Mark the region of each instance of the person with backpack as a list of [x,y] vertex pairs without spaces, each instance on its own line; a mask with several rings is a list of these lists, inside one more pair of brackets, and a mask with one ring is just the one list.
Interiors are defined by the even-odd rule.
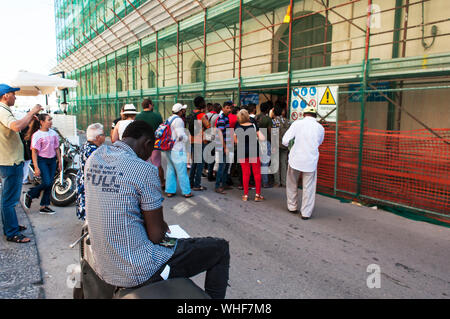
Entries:
[[187,124],[191,137],[191,153],[192,163],[189,177],[192,190],[197,191],[202,191],[207,189],[201,185],[201,180],[203,168],[203,151],[206,143],[204,131],[210,128],[210,124],[205,114],[206,106],[205,99],[201,96],[197,96],[194,100],[195,110],[187,118]]
[[290,126],[289,121],[284,115],[286,113],[284,112],[285,108],[281,105],[283,104],[277,102],[273,110],[273,118],[274,128],[278,128],[278,135],[279,141],[278,148],[279,146],[278,153],[279,153],[278,160],[279,164],[278,169],[274,174],[274,186],[277,186],[281,187],[286,186],[286,177],[288,157],[289,148],[282,144],[282,138]]
[[[183,195],[186,198],[192,197],[191,189],[189,179],[187,172],[187,156],[185,144],[189,139],[184,130],[185,128],[182,118],[186,112],[187,106],[177,103],[173,105],[172,110],[173,115],[164,122],[166,133],[170,133],[171,140],[173,144],[166,147],[164,143],[158,142],[158,138],[155,143],[155,147],[159,147],[162,151],[167,163],[166,172],[166,184],[165,190],[167,197],[172,197],[176,195],[177,183],[177,178]],[[157,138],[159,127],[155,133]],[[164,137],[164,133],[160,136]]]
[[[216,125],[215,124],[220,113],[222,108],[220,104],[218,103],[214,103],[211,111],[206,114],[206,116],[210,124],[210,128],[205,135],[205,139],[211,143],[213,143],[215,138],[215,129]],[[207,177],[209,182],[210,181],[215,181],[214,169],[215,161],[215,160],[207,164],[208,172],[208,173]],[[215,147],[211,152],[211,156],[215,159],[216,156],[215,151]]]

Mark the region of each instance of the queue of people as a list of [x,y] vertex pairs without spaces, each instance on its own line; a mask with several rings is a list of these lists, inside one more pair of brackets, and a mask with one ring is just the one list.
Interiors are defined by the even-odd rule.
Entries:
[[[112,145],[104,145],[106,135],[102,124],[94,123],[88,126],[86,133],[87,140],[80,151],[80,168],[78,178],[77,217],[87,221],[95,260],[95,273],[115,290],[139,286],[162,280],[162,272],[166,278],[190,277],[206,270],[205,291],[213,298],[225,298],[230,258],[228,242],[220,237],[178,239],[175,244],[167,245],[166,234],[170,231],[163,217],[163,190],[167,197],[175,197],[178,185],[184,198],[193,197],[192,191],[205,191],[206,187],[201,184],[202,175],[215,183],[214,191],[223,195],[234,186],[230,172],[236,172],[239,177],[238,188],[243,190],[242,201],[248,201],[250,189],[254,186],[256,190],[254,200],[260,202],[265,200],[261,189],[271,187],[269,175],[275,172],[274,181],[277,186],[286,186],[287,207],[290,212],[298,214],[298,178],[302,174],[303,188],[301,214],[303,219],[310,218],[314,205],[317,176],[318,148],[324,139],[324,129],[316,120],[316,109],[308,107],[304,111],[304,119],[290,124],[285,116],[286,110],[281,102],[273,106],[270,100],[261,104],[261,113],[256,116],[256,105],[252,104],[239,109],[231,100],[220,104],[206,103],[202,96],[194,98],[195,112],[186,116],[187,106],[176,102],[172,108],[172,114],[166,121],[154,110],[152,101],[146,98],[142,103],[143,112],[138,112],[133,104],[123,105],[120,118],[114,122],[111,132]],[[22,120],[15,119],[10,109],[14,103],[16,89],[0,83],[0,158],[0,172],[2,179],[2,202],[1,207],[4,233],[8,241],[25,243],[31,240],[20,233],[26,229],[18,223],[14,208],[19,200],[23,179],[24,145],[30,144],[31,158],[37,175],[42,177],[42,183],[30,189],[24,196],[24,206],[29,209],[32,201],[41,195],[40,214],[55,214],[49,206],[49,190],[57,165],[61,170],[61,156],[58,136],[52,129],[52,120],[50,114],[38,114],[43,108],[37,104]],[[281,153],[279,160],[272,164],[270,153]],[[167,161],[166,173],[162,172],[161,157]],[[188,176],[188,149],[191,153],[192,162]],[[18,135],[28,127],[23,143]],[[270,166],[276,166],[272,172]]]
[[[248,201],[250,189],[255,189],[255,202],[263,201],[262,189],[276,187],[286,187],[286,204],[289,212],[296,214],[301,213],[302,219],[307,219],[311,216],[316,186],[315,172],[317,167],[318,149],[323,140],[324,132],[323,127],[315,121],[316,111],[313,107],[304,110],[304,120],[293,122],[297,125],[292,125],[286,116],[287,110],[285,104],[279,101],[274,104],[270,101],[261,103],[259,114],[255,103],[239,108],[231,101],[225,101],[222,106],[218,103],[207,103],[201,95],[193,99],[194,111],[187,116],[187,105],[176,103],[172,109],[172,115],[163,123],[170,127],[171,138],[175,142],[169,151],[154,150],[150,160],[158,169],[161,184],[167,197],[174,197],[178,186],[186,199],[193,196],[192,191],[203,191],[208,188],[200,183],[202,176],[214,182],[214,192],[224,195],[234,184],[232,177],[238,177],[237,187],[243,191],[242,200]],[[120,119],[113,122],[112,131],[112,142],[120,140],[124,130],[123,126],[129,125],[134,119],[147,121],[154,131],[164,122],[159,113],[153,111],[153,102],[149,99],[145,99],[142,104],[143,110],[139,114],[133,104],[127,104],[122,107]],[[301,176],[303,183],[303,193],[302,208],[298,211],[297,206],[298,181]],[[165,175],[161,165],[161,155],[165,158],[167,165]],[[307,128],[308,134],[302,133],[305,129],[306,123],[310,124]],[[300,157],[303,165],[297,165]],[[301,152],[301,157],[295,152]]]

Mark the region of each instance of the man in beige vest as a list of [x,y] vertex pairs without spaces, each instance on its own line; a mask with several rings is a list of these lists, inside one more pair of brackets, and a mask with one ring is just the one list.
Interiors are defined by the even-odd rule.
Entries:
[[37,105],[30,110],[23,119],[17,120],[14,116],[10,108],[16,101],[15,92],[19,90],[18,88],[13,88],[5,84],[0,84],[0,174],[2,181],[1,206],[1,214],[2,218],[4,235],[8,241],[19,243],[26,243],[31,240],[20,233],[27,228],[18,224],[15,208],[20,199],[22,187],[24,154],[23,144],[20,138],[19,132],[28,126],[33,117],[42,110],[41,106]]

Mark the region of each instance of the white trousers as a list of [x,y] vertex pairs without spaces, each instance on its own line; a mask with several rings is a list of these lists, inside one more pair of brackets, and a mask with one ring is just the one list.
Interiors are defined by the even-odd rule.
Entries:
[[302,174],[302,199],[301,212],[302,216],[307,217],[311,217],[315,204],[315,198],[317,179],[317,170],[313,172],[303,172],[293,169],[289,164],[288,166],[286,180],[286,186],[287,206],[290,211],[294,211],[298,210],[298,181],[300,173]]

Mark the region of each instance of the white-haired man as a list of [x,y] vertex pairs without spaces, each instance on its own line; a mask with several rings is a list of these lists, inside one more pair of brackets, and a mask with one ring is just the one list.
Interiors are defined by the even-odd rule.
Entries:
[[84,179],[84,168],[87,160],[92,153],[105,142],[105,137],[104,128],[102,124],[98,123],[93,124],[89,125],[86,131],[86,136],[87,140],[82,146],[80,152],[80,168],[77,175],[77,211],[76,211],[78,218],[84,220],[85,218],[85,202]]

